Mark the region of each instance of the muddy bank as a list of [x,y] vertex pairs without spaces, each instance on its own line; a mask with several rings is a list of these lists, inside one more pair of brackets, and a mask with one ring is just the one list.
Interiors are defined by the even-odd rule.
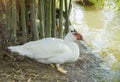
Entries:
[[108,81],[111,76],[109,71],[103,69],[100,65],[102,62],[100,56],[98,54],[92,53],[90,49],[89,49],[82,43],[77,42],[80,47],[81,52],[80,58],[79,60],[73,63],[65,64],[61,65],[69,72],[66,74],[62,74],[57,71],[56,70],[56,69],[50,67],[44,64],[39,63],[33,59],[32,59],[25,57],[24,58],[20,56],[16,55],[16,53],[11,53],[6,50],[0,50],[0,82],[104,82],[102,81],[110,82]]

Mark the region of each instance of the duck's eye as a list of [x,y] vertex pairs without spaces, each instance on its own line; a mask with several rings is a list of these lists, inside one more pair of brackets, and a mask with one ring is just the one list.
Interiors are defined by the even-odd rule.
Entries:
[[72,32],[77,32],[75,29],[73,30],[70,31]]
[[78,32],[75,30],[74,28],[74,32]]

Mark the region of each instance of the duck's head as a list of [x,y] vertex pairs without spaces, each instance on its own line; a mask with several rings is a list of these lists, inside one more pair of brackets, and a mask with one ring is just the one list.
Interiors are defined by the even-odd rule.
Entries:
[[64,39],[70,41],[83,40],[83,36],[75,30],[73,30],[67,34]]

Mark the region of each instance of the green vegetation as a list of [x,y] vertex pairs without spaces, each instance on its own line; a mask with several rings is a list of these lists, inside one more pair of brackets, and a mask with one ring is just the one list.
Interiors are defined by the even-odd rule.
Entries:
[[[101,7],[102,8],[105,4],[107,1],[110,1],[108,0],[88,0],[93,3],[97,6]],[[120,10],[120,0],[113,0],[113,2],[117,5],[115,6],[114,7],[113,9],[116,10]],[[107,5],[109,7],[113,5],[113,3],[111,3]]]
[[[0,0],[0,25],[3,24],[3,26],[1,26],[1,36],[4,37],[4,33],[8,33],[7,32],[9,33],[5,35],[10,36],[8,37],[7,38],[2,40],[3,43],[7,41],[8,44],[20,44],[26,42],[30,40],[37,40],[41,38],[50,37],[56,37],[57,34],[57,37],[63,38],[65,33],[67,33],[69,30],[69,23],[68,25],[69,18],[68,14],[70,13],[69,11],[71,7],[71,0],[70,1],[70,3],[68,3],[68,0],[28,0]],[[59,10],[60,8],[59,17],[59,28],[60,29],[56,30],[56,5],[58,5],[59,3]],[[66,22],[65,27],[66,25],[65,31],[63,28],[63,10],[65,10],[66,16],[65,15]],[[65,5],[65,9],[64,7]],[[2,39],[1,37],[0,39]]]

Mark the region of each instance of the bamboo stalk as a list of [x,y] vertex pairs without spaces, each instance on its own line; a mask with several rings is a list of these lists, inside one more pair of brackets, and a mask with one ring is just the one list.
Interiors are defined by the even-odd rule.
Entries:
[[46,16],[45,21],[46,27],[45,25],[46,29],[45,33],[46,37],[51,37],[51,1],[49,0],[45,0],[45,8],[46,12],[45,10],[45,18]]
[[59,16],[60,14],[59,19],[59,37],[62,38],[63,38],[63,0],[60,0],[60,9]]
[[2,21],[2,9],[1,0],[0,2],[0,49],[1,49],[3,44],[2,31],[2,23],[1,25]]
[[52,37],[56,37],[56,0],[52,0]]
[[[7,22],[5,24],[5,29],[3,25],[4,30],[3,28],[2,32],[2,37],[3,45],[4,47],[8,45],[9,45],[9,40],[11,39],[10,34],[10,32],[11,28],[10,30],[11,26],[11,11],[12,13],[11,9],[12,5],[11,7],[11,0],[7,0],[3,3],[5,3],[5,7],[4,5],[5,10],[4,14],[0,14],[3,15],[5,14],[6,18],[7,19],[3,22]],[[1,27],[2,27],[2,26],[1,25]],[[6,33],[7,33],[7,34],[6,35]]]
[[16,4],[16,0],[12,0],[12,24],[11,22],[12,26],[11,29],[12,27],[12,33],[11,38],[12,40],[16,40],[17,38],[17,17]]
[[30,18],[31,20],[30,14],[31,16],[30,10],[30,6],[31,0],[30,1],[26,0],[25,0],[25,4],[26,12],[26,24],[28,31],[27,29],[28,33],[28,34],[29,39],[32,35],[32,26],[31,22]]
[[68,14],[68,10],[67,6],[68,8],[67,4],[67,0],[65,0],[65,17],[66,21],[65,26],[65,33],[66,35],[69,31],[69,22]]
[[39,7],[38,5],[39,9],[38,7],[39,11],[39,15],[40,25],[40,31],[39,31],[42,39],[43,38],[45,37],[45,32],[44,28],[45,30],[45,25],[43,24],[45,24],[44,20],[45,22],[44,17],[45,19],[44,10],[44,0],[40,0],[38,1]]
[[27,34],[26,21],[25,8],[25,2],[24,4],[25,0],[21,0],[20,7],[21,5],[21,24],[23,33],[24,37],[23,35],[24,38],[24,42],[27,42]]
[[38,40],[39,38],[38,27],[37,29],[36,19],[37,15],[36,17],[36,12],[35,1],[33,0],[31,0],[30,9],[31,13],[31,17],[30,18],[32,22],[32,30],[33,36],[33,40]]
[[[1,27],[2,17],[2,13],[3,15],[2,10],[3,10],[2,7],[2,2],[0,0],[0,25]],[[1,30],[0,29],[0,31],[1,31]]]
[[6,16],[6,29],[9,30],[10,30],[10,26],[11,22],[10,23],[11,17],[10,19],[11,13],[11,8],[10,1],[6,0],[5,12]]
[[72,5],[71,2],[71,0],[70,0],[69,4],[68,13],[68,17],[69,17]]

